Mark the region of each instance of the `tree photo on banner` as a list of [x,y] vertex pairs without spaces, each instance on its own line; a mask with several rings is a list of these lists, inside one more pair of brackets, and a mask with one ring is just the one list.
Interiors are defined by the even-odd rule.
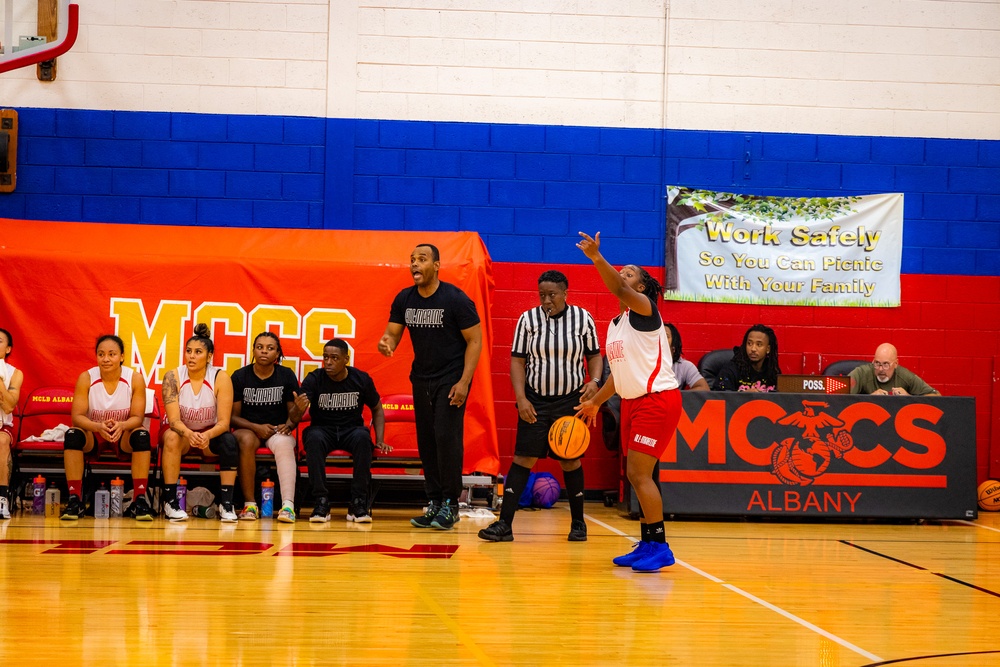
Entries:
[[860,196],[826,197],[783,197],[734,194],[669,186],[665,252],[665,299],[676,300],[760,304],[891,307],[900,305],[900,270],[902,247],[903,195],[897,193]]

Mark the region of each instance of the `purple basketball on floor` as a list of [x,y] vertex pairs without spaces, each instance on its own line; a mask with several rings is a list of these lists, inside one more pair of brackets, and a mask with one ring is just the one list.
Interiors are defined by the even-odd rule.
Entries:
[[559,499],[561,488],[559,483],[552,475],[539,475],[536,479],[532,488],[532,505],[536,507],[549,508],[553,506]]

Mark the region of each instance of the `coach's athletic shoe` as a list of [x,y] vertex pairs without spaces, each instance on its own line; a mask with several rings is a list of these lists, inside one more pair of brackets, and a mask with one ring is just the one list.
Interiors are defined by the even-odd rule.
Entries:
[[478,537],[486,541],[499,542],[509,542],[514,540],[512,529],[506,521],[502,520],[498,520],[478,532]]
[[138,521],[152,521],[154,518],[154,514],[145,496],[140,496],[131,506],[131,515]]
[[453,504],[450,500],[445,500],[431,522],[431,526],[437,529],[444,530],[450,530],[460,519],[457,506]]
[[668,544],[651,542],[649,550],[645,557],[635,562],[632,566],[632,570],[636,572],[655,572],[664,567],[670,566],[675,563],[675,558]]
[[422,516],[411,519],[411,525],[418,528],[427,528],[431,527],[433,521],[437,515],[441,506],[437,501],[431,500],[429,502],[425,512]]
[[568,541],[580,542],[587,541],[587,524],[583,521],[572,521],[571,525],[571,529],[568,535]]
[[639,541],[634,544],[633,549],[630,553],[614,558],[613,563],[617,566],[626,567],[630,567],[650,553],[649,543],[644,541]]
[[365,502],[360,499],[356,499],[349,508],[346,519],[350,522],[351,521],[359,523],[372,523],[372,518],[365,506]]
[[277,516],[277,521],[284,523],[295,523],[296,517],[294,507],[287,505],[283,505]]
[[256,504],[254,503],[245,505],[239,516],[239,520],[246,521],[256,521],[259,517],[259,510]]
[[60,518],[64,521],[78,521],[84,514],[84,508],[80,498],[74,495],[75,496],[70,496],[69,500]]
[[329,508],[329,504],[326,498],[321,498],[316,503],[309,521],[315,523],[325,523],[330,521]]
[[0,520],[10,520],[9,499],[4,495],[0,495]]
[[217,510],[219,515],[220,521],[224,523],[236,523],[238,520],[238,516],[236,513],[232,502],[223,502],[218,504]]
[[184,521],[188,519],[188,513],[179,507],[179,503],[177,499],[173,499],[167,501],[164,505],[164,512],[168,520],[175,521]]

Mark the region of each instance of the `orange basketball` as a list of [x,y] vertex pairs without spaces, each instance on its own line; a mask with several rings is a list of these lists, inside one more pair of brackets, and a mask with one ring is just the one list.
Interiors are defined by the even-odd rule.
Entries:
[[559,457],[565,459],[576,459],[583,455],[590,443],[590,434],[589,429],[583,421],[573,416],[565,416],[556,420],[551,427],[548,434],[548,443],[551,450]]
[[1000,482],[993,480],[988,480],[979,485],[978,490],[978,504],[983,510],[992,511],[996,511],[1000,510]]

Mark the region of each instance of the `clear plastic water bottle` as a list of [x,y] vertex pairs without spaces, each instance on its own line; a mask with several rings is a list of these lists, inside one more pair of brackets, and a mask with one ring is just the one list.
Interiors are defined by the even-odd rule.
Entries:
[[110,514],[110,492],[105,486],[104,482],[102,482],[99,489],[95,491],[94,502],[94,513],[95,519],[109,518]]
[[111,517],[121,517],[123,513],[124,481],[117,477],[111,481],[109,510]]
[[187,485],[186,478],[180,477],[177,483],[176,497],[178,506],[180,509],[186,511],[187,509],[186,505]]
[[33,495],[32,514],[39,515],[43,515],[45,512],[45,499],[46,481],[44,477],[39,474],[33,481]]
[[261,485],[261,518],[273,518],[273,510],[274,490],[275,484],[269,479],[265,479]]
[[56,487],[55,482],[51,482],[49,487],[45,492],[45,516],[58,518],[61,510],[61,491]]

